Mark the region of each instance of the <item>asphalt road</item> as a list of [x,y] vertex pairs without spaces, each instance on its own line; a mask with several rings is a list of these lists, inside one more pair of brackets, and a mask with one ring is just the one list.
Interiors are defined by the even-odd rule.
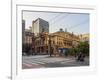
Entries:
[[32,69],[37,68],[50,68],[54,67],[52,68],[59,67],[69,67],[78,66],[76,67],[83,66],[89,66],[89,58],[85,58],[85,61],[83,62],[78,62],[74,59],[76,58],[68,57],[49,57],[49,55],[38,55],[34,56],[23,56],[22,59],[22,68],[25,69],[30,69],[34,68]]

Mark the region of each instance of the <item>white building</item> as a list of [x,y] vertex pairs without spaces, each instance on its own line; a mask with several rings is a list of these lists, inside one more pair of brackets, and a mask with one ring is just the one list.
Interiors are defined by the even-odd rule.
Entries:
[[37,35],[42,32],[48,32],[49,34],[49,23],[46,21],[40,18],[36,19],[36,20],[32,22],[32,34],[33,32],[36,36]]

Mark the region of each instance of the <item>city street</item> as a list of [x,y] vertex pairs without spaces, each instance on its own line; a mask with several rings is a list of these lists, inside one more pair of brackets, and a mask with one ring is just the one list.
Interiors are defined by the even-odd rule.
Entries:
[[22,59],[22,69],[26,69],[39,68],[46,68],[59,67],[67,67],[80,66],[89,66],[89,58],[85,58],[85,61],[83,62],[78,62],[74,59],[76,58],[68,57],[49,57],[49,55],[37,55],[35,56],[23,56]]

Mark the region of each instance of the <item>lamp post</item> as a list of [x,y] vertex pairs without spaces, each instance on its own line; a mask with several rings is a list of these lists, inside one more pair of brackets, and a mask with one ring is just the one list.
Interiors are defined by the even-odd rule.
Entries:
[[35,42],[34,34],[32,34],[32,48],[31,46],[32,50],[32,56],[34,52]]
[[48,51],[51,58],[51,53],[52,55],[51,50],[51,36],[49,34],[49,42]]

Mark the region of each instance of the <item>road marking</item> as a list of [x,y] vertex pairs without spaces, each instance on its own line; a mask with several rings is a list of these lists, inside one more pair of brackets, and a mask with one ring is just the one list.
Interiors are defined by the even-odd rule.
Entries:
[[33,62],[35,61],[30,61],[33,63],[44,64],[46,63],[44,63],[39,61]]
[[39,65],[39,64],[31,62],[32,61],[25,61],[24,63],[31,65],[34,64],[35,65]]
[[70,60],[61,62],[63,65],[63,63],[72,62],[76,60]]
[[52,60],[48,59],[50,60],[46,59],[40,59],[42,60],[37,59],[39,60],[35,59],[34,61],[32,60],[28,61],[24,61],[31,64],[40,65],[48,63],[54,63],[59,62],[63,63],[70,62],[75,61],[70,59],[62,60],[55,60],[57,61]]
[[26,66],[31,67],[33,65],[26,63],[21,63]]

